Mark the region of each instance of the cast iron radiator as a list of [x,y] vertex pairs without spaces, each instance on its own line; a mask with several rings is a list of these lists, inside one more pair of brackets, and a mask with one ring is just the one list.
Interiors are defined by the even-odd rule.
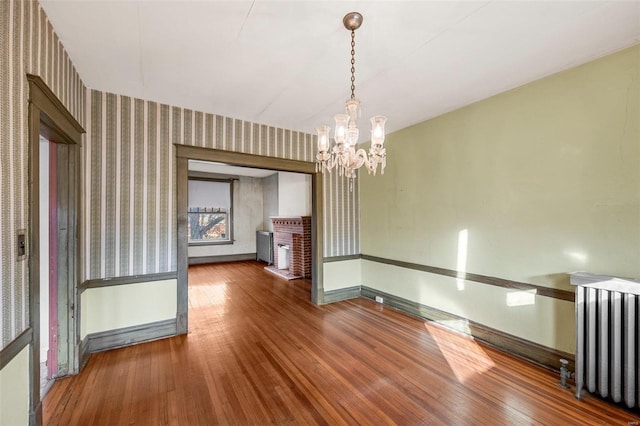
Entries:
[[273,264],[273,233],[266,231],[256,231],[256,244],[257,260],[261,260],[265,262],[270,265]]
[[589,392],[636,409],[640,406],[640,372],[638,361],[640,346],[639,331],[640,309],[640,282],[621,278],[583,273],[574,273],[571,277],[571,284],[577,285],[576,290],[576,397],[580,398],[583,388]]

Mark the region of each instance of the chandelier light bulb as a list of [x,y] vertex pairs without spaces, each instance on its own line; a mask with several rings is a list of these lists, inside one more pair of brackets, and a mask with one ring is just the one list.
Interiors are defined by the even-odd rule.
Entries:
[[328,151],[329,145],[329,133],[331,127],[324,125],[317,128],[318,138],[318,152],[324,152]]
[[335,128],[334,139],[337,144],[343,144],[345,141],[349,116],[346,114],[338,114],[334,116],[335,124]]
[[371,143],[374,145],[381,145],[384,143],[385,135],[385,125],[387,118],[384,116],[375,116],[371,118],[372,130],[372,136]]

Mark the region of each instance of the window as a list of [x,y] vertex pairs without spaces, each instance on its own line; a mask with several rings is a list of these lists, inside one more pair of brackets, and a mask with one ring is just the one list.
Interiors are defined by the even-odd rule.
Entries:
[[188,183],[188,226],[189,244],[231,244],[233,240],[233,222],[232,207],[233,181],[205,178],[199,178],[190,177]]

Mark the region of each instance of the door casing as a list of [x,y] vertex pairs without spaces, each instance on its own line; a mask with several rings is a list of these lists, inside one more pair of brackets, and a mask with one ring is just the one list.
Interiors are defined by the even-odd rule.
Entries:
[[58,166],[57,189],[58,204],[57,235],[58,254],[57,258],[58,276],[58,375],[76,374],[78,367],[79,328],[79,316],[74,314],[77,304],[77,286],[80,275],[79,249],[80,175],[80,157],[81,135],[85,132],[83,128],[39,76],[27,74],[29,86],[29,215],[28,242],[29,296],[29,322],[33,331],[30,349],[30,387],[29,422],[33,425],[42,424],[42,407],[40,397],[40,288],[39,170],[40,162],[39,147],[40,135],[57,144],[57,162]]
[[176,150],[176,182],[177,200],[176,204],[177,224],[177,334],[186,334],[188,330],[188,237],[187,233],[188,185],[188,163],[189,159],[216,162],[231,165],[309,174],[312,178],[312,278],[311,301],[316,304],[324,304],[323,275],[323,223],[322,174],[316,171],[314,163],[271,157],[267,157],[235,152],[175,144]]

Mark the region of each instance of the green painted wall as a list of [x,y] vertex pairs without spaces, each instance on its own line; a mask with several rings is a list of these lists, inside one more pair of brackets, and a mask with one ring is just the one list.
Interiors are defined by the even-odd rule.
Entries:
[[[374,177],[361,173],[361,252],[366,254],[570,290],[568,273],[576,270],[640,278],[640,46],[636,46],[543,79],[389,135],[386,143],[388,159],[385,175]],[[572,304],[564,301],[561,307],[539,311],[527,305],[516,308],[498,300],[493,288],[466,294],[457,281],[423,274],[421,279],[401,279],[390,269],[374,272],[370,262],[363,262],[362,283],[470,318],[530,340],[571,352],[574,346]],[[535,322],[542,331],[532,333],[526,323]]]

